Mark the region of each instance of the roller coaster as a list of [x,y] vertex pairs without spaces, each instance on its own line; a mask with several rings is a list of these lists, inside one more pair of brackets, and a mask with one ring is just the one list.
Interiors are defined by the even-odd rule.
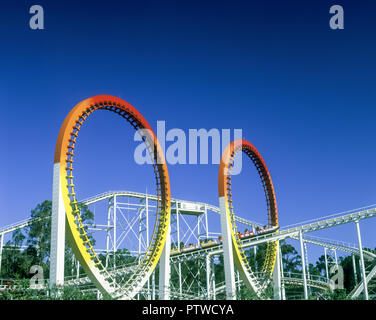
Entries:
[[[277,202],[271,177],[265,162],[255,147],[247,140],[237,140],[230,143],[223,153],[219,167],[218,184],[219,207],[210,204],[172,198],[166,161],[156,136],[144,117],[130,104],[114,96],[101,95],[84,100],[75,106],[67,116],[59,132],[54,158],[51,233],[50,275],[44,288],[57,285],[74,285],[81,289],[97,292],[99,298],[106,295],[116,299],[230,299],[235,299],[244,284],[259,299],[267,299],[266,291],[271,288],[275,300],[287,299],[285,288],[290,285],[301,289],[301,294],[294,298],[308,299],[310,290],[326,291],[331,290],[328,253],[334,253],[334,261],[338,267],[337,250],[352,255],[355,279],[358,279],[355,257],[359,257],[361,275],[348,298],[376,299],[372,281],[376,273],[376,254],[362,247],[359,222],[376,216],[376,205],[369,206],[284,227],[279,226]],[[120,115],[141,135],[153,164],[157,192],[153,194],[126,191],[109,191],[80,201],[76,195],[73,173],[74,153],[79,133],[88,117],[97,110],[107,110]],[[267,225],[251,221],[237,214],[232,197],[231,172],[238,152],[245,153],[258,172],[265,195],[267,210]],[[306,234],[350,223],[355,223],[358,239],[358,245],[310,236]],[[301,274],[284,273],[280,242],[287,239],[299,241],[301,260]],[[326,276],[312,276],[309,271],[307,244],[324,247]],[[36,220],[28,219],[0,229],[0,270],[5,237],[15,231],[31,225]],[[71,271],[65,270],[65,235],[74,254]],[[83,204],[96,214],[93,222],[87,224],[80,215]],[[262,267],[258,265],[257,252],[264,246]],[[6,289],[12,279],[1,279],[0,290]],[[217,276],[220,267],[224,276]],[[369,262],[366,269],[365,261]]]

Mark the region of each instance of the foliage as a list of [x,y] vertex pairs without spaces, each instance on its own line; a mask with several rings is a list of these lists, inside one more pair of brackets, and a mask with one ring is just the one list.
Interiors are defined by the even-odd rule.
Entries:
[[96,300],[97,296],[95,292],[86,291],[82,291],[76,287],[70,286],[55,287],[50,289],[34,289],[30,288],[30,283],[29,279],[22,279],[20,280],[14,281],[8,285],[6,289],[0,292],[0,300]]
[[298,253],[297,251],[292,245],[288,244],[283,240],[284,241],[280,241],[281,254],[282,254],[283,269],[285,273],[298,273],[301,265],[301,257]]
[[[46,295],[46,290],[40,290],[30,289],[30,278],[34,275],[30,272],[30,268],[35,265],[41,266],[43,271],[42,278],[48,278],[49,270],[51,226],[52,202],[47,200],[36,206],[31,212],[32,223],[23,229],[19,229],[13,232],[12,237],[4,246],[3,251],[2,264],[0,276],[1,279],[11,279],[11,285],[7,285],[7,289],[1,292],[1,299],[81,299],[85,300],[91,297],[93,293],[82,293],[78,288],[70,287],[66,287],[51,289],[50,295]],[[72,276],[76,274],[76,261],[70,246],[66,242],[65,263],[65,276]],[[82,221],[86,223],[92,222],[94,215],[86,206],[80,205]],[[91,241],[95,243],[93,237],[89,234]],[[26,250],[22,250],[21,246],[26,246]],[[53,294],[57,289],[59,294]],[[83,273],[82,268],[79,273]]]

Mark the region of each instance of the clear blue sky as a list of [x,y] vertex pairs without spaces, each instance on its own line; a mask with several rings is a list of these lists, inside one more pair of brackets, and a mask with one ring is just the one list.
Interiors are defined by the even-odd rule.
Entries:
[[[376,203],[375,125],[376,75],[375,17],[376,7],[373,1],[90,1],[17,1],[4,1],[1,6],[0,35],[2,44],[0,52],[1,139],[0,226],[29,217],[30,210],[43,200],[51,198],[53,155],[59,129],[69,110],[81,100],[97,94],[109,94],[121,97],[136,107],[155,129],[158,120],[166,120],[166,129],[180,128],[187,132],[189,128],[242,128],[244,137],[258,148],[270,170],[276,191],[281,226]],[[152,189],[152,170],[134,165],[132,130],[114,115],[99,112],[91,117],[81,135],[76,170],[78,197],[82,198],[109,190],[121,189],[139,191]],[[173,197],[217,204],[217,185],[218,165],[169,165]],[[237,178],[236,195],[243,216],[259,221],[265,218],[246,213],[245,206],[263,204],[260,188],[249,167]],[[334,4],[342,4],[345,12],[345,29],[334,31],[329,28],[329,7]],[[43,5],[45,13],[45,30],[30,30],[28,9],[34,4]],[[318,235],[356,242],[355,226],[334,229]],[[376,226],[374,220],[361,223],[365,245],[376,246],[373,232]]]

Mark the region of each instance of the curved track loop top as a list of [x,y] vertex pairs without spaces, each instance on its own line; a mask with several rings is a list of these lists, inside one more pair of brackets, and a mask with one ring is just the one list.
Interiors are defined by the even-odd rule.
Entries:
[[266,254],[262,270],[262,276],[257,279],[249,264],[238,235],[233,208],[231,181],[231,171],[234,165],[236,154],[240,151],[244,152],[252,161],[257,170],[261,180],[266,198],[268,221],[268,227],[278,226],[278,214],[275,194],[271,178],[265,162],[255,147],[249,142],[245,140],[237,140],[231,142],[226,148],[222,156],[219,171],[219,179],[218,183],[219,191],[219,197],[224,199],[227,222],[230,227],[234,259],[235,264],[239,271],[241,277],[248,287],[254,290],[260,298],[270,281],[274,267],[278,245],[277,242],[269,242],[267,245]]
[[[66,214],[67,227],[66,227],[68,239],[75,255],[88,276],[102,293],[121,299],[132,299],[137,292],[141,289],[155,268],[158,262],[165,244],[170,218],[170,187],[168,171],[163,153],[155,134],[143,116],[130,104],[119,98],[107,95],[98,95],[78,103],[67,116],[60,130],[55,151],[54,165],[60,166],[60,176],[61,192]],[[114,277],[108,273],[95,251],[80,217],[80,211],[75,192],[73,178],[73,158],[79,132],[85,120],[96,110],[106,110],[114,112],[124,118],[137,130],[142,133],[144,142],[152,160],[155,174],[158,200],[157,205],[156,219],[151,240],[143,258],[132,275],[125,284],[118,283]]]

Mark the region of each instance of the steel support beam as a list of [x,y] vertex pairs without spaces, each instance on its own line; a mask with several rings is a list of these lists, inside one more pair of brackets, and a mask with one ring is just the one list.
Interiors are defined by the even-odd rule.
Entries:
[[303,282],[304,292],[304,299],[307,300],[308,300],[308,294],[307,283],[305,265],[305,256],[303,240],[302,234],[301,230],[299,233],[300,247],[302,263]]
[[216,290],[215,273],[215,256],[213,256],[212,261],[212,268],[211,266],[212,273],[211,277],[212,285],[211,283],[212,291],[212,299],[215,300],[216,300]]
[[210,255],[206,255],[206,281],[207,299],[210,300],[211,300],[211,266]]
[[275,300],[282,300],[281,287],[281,278],[280,253],[279,240],[277,243],[277,251],[274,269],[273,271],[274,299]]
[[1,237],[0,240],[0,276],[1,274],[1,270],[2,258],[3,248],[4,238],[4,234],[3,232],[0,236]]
[[159,263],[159,300],[170,300],[169,288],[170,276],[170,260],[171,238],[171,226],[169,225],[167,233],[165,245],[163,250],[161,256]]
[[80,278],[79,277],[80,265],[78,260],[76,260],[76,279]]
[[209,238],[208,223],[207,207],[206,203],[204,209],[205,218],[205,222],[206,236],[207,240]]
[[50,286],[59,285],[64,285],[64,268],[65,246],[65,225],[66,221],[64,204],[61,186],[60,169],[60,163],[55,163],[53,170],[53,180],[52,203],[52,217],[51,226],[50,271]]
[[335,249],[333,249],[335,259],[335,263],[338,271],[338,262],[337,253]]
[[329,273],[328,264],[327,253],[327,249],[325,246],[324,250],[325,264],[326,277],[328,284],[329,282]]
[[113,247],[114,263],[113,267],[116,268],[116,260],[117,242],[117,197],[118,196],[114,195],[113,200]]
[[236,279],[237,283],[237,288],[239,294],[240,292],[240,287],[241,289],[240,280],[240,274],[238,270],[237,271],[236,275],[237,273],[237,281]]
[[155,271],[153,271],[152,276],[152,300],[155,300],[156,299],[155,294]]
[[354,276],[355,286],[358,282],[357,271],[356,267],[355,256],[356,255],[352,254],[352,260],[353,268]]
[[107,220],[106,245],[106,253],[105,266],[107,269],[108,265],[109,255],[110,235],[111,215],[111,197],[110,200],[108,200]]
[[[306,264],[307,278],[309,280],[311,279],[310,274],[309,265],[308,252],[307,248],[307,244],[308,243],[304,242],[305,259]],[[311,287],[308,287],[308,291],[310,295],[311,293]]]
[[[258,266],[257,263],[257,246],[254,246],[253,248],[254,258],[255,272],[257,273]],[[253,234],[256,234],[256,231],[254,227],[252,227]]]
[[366,280],[365,266],[364,261],[362,244],[361,237],[360,229],[359,224],[359,220],[355,221],[357,232],[358,241],[360,257],[361,268],[362,280],[363,280],[364,296],[365,300],[367,300],[369,299],[368,295],[367,278]]
[[224,265],[226,288],[226,300],[236,300],[236,292],[234,272],[234,264],[232,246],[230,226],[227,218],[225,197],[219,197],[220,207],[220,216],[222,236],[223,250]]
[[[283,258],[281,250],[281,247],[279,246],[280,265],[281,275],[281,279],[284,278],[284,273],[283,262]],[[285,287],[285,286],[284,282],[281,282],[281,296],[282,300],[286,300]]]

